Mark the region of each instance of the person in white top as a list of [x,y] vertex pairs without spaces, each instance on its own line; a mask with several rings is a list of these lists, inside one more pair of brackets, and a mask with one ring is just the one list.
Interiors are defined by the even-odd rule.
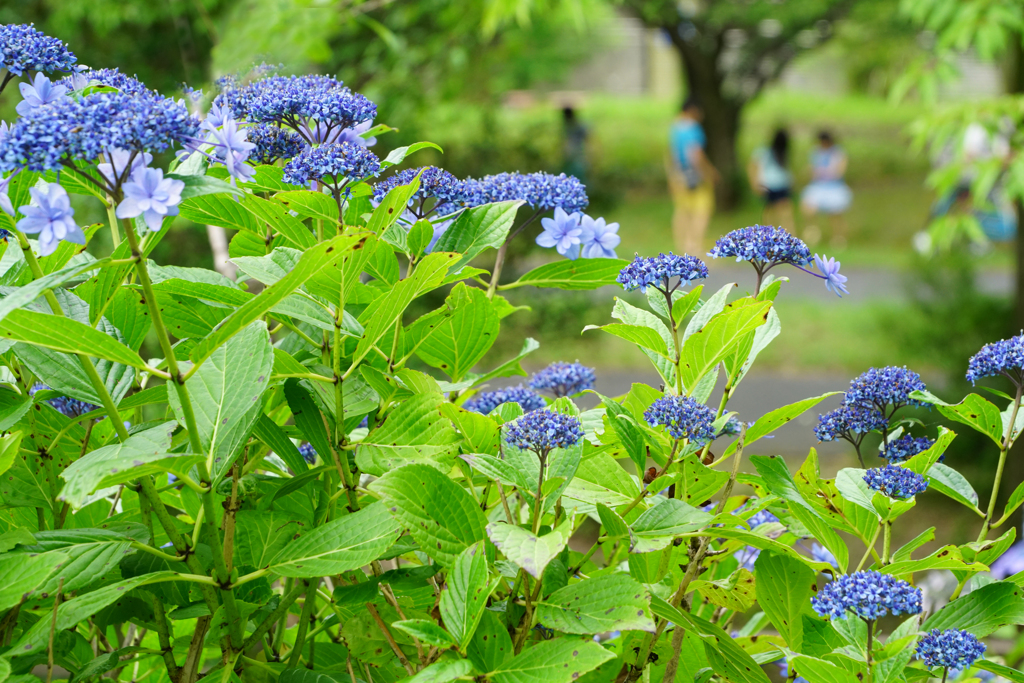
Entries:
[[846,242],[847,227],[844,214],[849,208],[852,201],[852,192],[844,180],[848,162],[846,154],[842,148],[837,145],[832,134],[826,130],[818,133],[818,145],[811,155],[812,182],[805,187],[801,196],[801,210],[807,220],[803,239],[809,244],[815,244],[821,237],[821,231],[814,222],[814,217],[820,213],[828,216],[832,232],[830,241],[833,247],[843,248]]
[[760,195],[764,201],[761,223],[782,227],[790,230],[794,229],[792,193],[793,177],[788,167],[789,157],[789,134],[784,128],[780,128],[774,133],[770,146],[758,148],[752,156],[747,168],[748,179],[753,191]]

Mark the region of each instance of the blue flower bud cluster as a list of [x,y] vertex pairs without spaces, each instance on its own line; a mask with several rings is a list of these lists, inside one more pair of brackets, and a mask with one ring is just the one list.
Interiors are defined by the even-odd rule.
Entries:
[[[380,202],[393,188],[411,183],[416,176],[420,174],[419,187],[410,199],[410,205],[413,209],[413,213],[417,218],[421,218],[435,211],[438,215],[447,215],[456,211],[464,205],[467,199],[463,182],[447,171],[433,166],[413,169],[407,169],[389,177],[374,185],[373,201]],[[414,204],[418,200],[422,206],[425,201],[432,198],[436,201],[429,210],[415,210]]]
[[[914,456],[929,449],[935,442],[934,440],[926,437],[914,437],[910,434],[906,434],[897,439],[891,441],[885,450],[879,453],[879,457],[883,457],[891,463],[902,463]],[[940,461],[944,459],[944,455],[940,457]]]
[[644,292],[649,285],[661,291],[669,291],[671,278],[679,278],[677,286],[689,285],[692,281],[708,278],[708,268],[699,258],[688,255],[675,255],[670,252],[653,257],[642,257],[637,255],[631,263],[621,270],[616,280],[627,291],[638,289]]
[[74,71],[77,58],[69,50],[65,43],[56,38],[50,37],[35,29],[33,24],[0,24],[0,67],[19,77],[26,71],[34,71],[47,73]]
[[1003,374],[1009,377],[1019,386],[1024,382],[1024,333],[1017,336],[985,345],[979,352],[970,359],[966,378],[973,383],[982,378]]
[[536,391],[549,391],[557,397],[571,396],[593,388],[596,381],[596,375],[593,368],[586,367],[579,363],[555,362],[539,372],[534,374],[529,381],[529,387]]
[[736,261],[750,261],[761,266],[764,271],[774,265],[783,263],[799,266],[808,265],[812,260],[810,250],[803,241],[780,227],[755,225],[731,231],[717,240],[709,255],[715,258],[735,257]]
[[[100,407],[90,403],[65,396],[53,397],[46,402],[57,411],[69,418],[77,418],[85,414],[98,409]],[[36,383],[29,392],[32,397],[36,392],[44,390],[51,390],[51,387],[42,383]]]
[[910,398],[911,392],[925,389],[926,387],[919,374],[904,367],[888,366],[881,368],[872,368],[851,381],[850,386],[845,396],[845,404],[850,405],[856,404],[867,407],[874,407],[881,411],[890,405],[895,409],[906,405],[921,406],[926,404]]
[[546,407],[546,403],[542,396],[520,385],[489,392],[483,392],[467,400],[462,407],[466,410],[486,415],[504,403],[518,403],[526,413]]
[[291,131],[272,124],[256,124],[246,129],[248,141],[256,145],[249,153],[248,160],[258,164],[271,164],[280,159],[289,159],[301,153],[305,146],[304,142],[298,134]]
[[502,201],[521,200],[538,211],[546,211],[560,208],[569,214],[584,211],[589,204],[585,187],[576,177],[563,174],[555,175],[541,172],[526,174],[513,172],[486,176],[480,180],[467,179],[464,186],[464,201],[467,206],[473,206]]
[[867,470],[863,478],[870,488],[896,500],[906,500],[928,489],[928,481],[921,475],[909,469],[898,465],[889,464],[884,467]]
[[306,149],[286,164],[284,168],[283,180],[288,183],[305,187],[314,182],[324,181],[325,177],[331,179],[330,183],[337,189],[351,181],[375,176],[380,171],[380,162],[376,155],[364,147],[353,143],[343,142],[341,143],[330,143]]
[[654,401],[644,414],[644,418],[651,427],[663,426],[674,439],[687,439],[689,443],[701,445],[714,439],[715,435],[713,424],[715,420],[715,412],[705,405],[690,397],[668,395]]
[[916,646],[916,657],[924,661],[928,667],[941,667],[949,669],[963,670],[969,667],[986,652],[986,645],[968,631],[951,628],[943,631],[934,629],[922,637]]
[[884,415],[874,408],[853,404],[846,405],[819,416],[819,424],[814,428],[814,432],[819,441],[826,442],[841,438],[855,442],[859,441],[857,436],[884,429],[888,422]]
[[317,457],[317,452],[313,446],[307,442],[303,442],[298,448],[299,453],[307,463],[311,465],[315,464]]
[[845,620],[849,611],[865,620],[873,620],[889,615],[915,615],[922,611],[922,591],[907,582],[873,570],[868,570],[840,576],[820,590],[811,600],[813,609],[819,616]]
[[580,420],[576,417],[546,410],[535,410],[506,425],[504,438],[505,442],[521,449],[533,451],[542,456],[546,455],[551,449],[572,447],[584,436]]

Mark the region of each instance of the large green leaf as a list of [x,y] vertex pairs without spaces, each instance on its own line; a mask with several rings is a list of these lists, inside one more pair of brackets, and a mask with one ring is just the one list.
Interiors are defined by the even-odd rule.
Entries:
[[[745,448],[799,416],[825,399],[840,392],[829,392],[819,396],[805,399],[773,410],[764,415],[748,428],[743,443]],[[739,443],[737,439],[723,452],[723,457],[729,456],[737,450]]]
[[438,410],[444,399],[440,393],[427,393],[416,395],[404,401],[392,412],[384,423],[371,431],[359,445],[356,454],[356,461],[362,470],[377,476],[406,464],[418,462],[440,467],[446,471],[451,467],[459,440],[450,422]]
[[110,361],[135,368],[144,369],[146,365],[139,355],[112,336],[70,318],[21,309],[16,309],[9,312],[0,323],[0,337],[12,340],[24,342],[66,353],[83,354]]
[[761,552],[755,563],[755,573],[756,577],[755,590],[759,606],[769,618],[789,647],[799,651],[802,647],[803,629],[803,616],[811,615],[810,600],[814,593],[815,572],[802,563],[792,558],[768,552]]
[[836,665],[824,660],[804,655],[796,655],[791,657],[789,661],[797,675],[807,680],[815,681],[817,683],[859,683],[862,678]]
[[714,516],[677,499],[671,498],[663,501],[647,510],[630,526],[635,539],[631,552],[642,553],[653,552],[667,547],[676,536],[695,531],[705,526]]
[[483,671],[492,671],[500,667],[512,657],[514,653],[512,641],[506,626],[496,612],[489,610],[484,610],[475,634],[467,650],[467,655],[477,669]]
[[528,286],[555,288],[567,290],[586,290],[614,284],[619,273],[629,262],[619,259],[595,258],[593,259],[561,260],[534,268],[519,278],[516,282],[501,286],[502,290]]
[[300,578],[338,574],[365,566],[385,552],[398,538],[401,529],[382,502],[376,502],[353,514],[334,519],[286,545],[273,559],[270,564],[271,570],[279,575]]
[[491,593],[497,586],[497,582],[491,582],[488,573],[486,554],[482,544],[474,544],[460,554],[450,569],[440,598],[439,607],[446,628],[454,638],[459,649],[464,652],[473,637]]
[[25,595],[29,594],[44,581],[62,562],[66,561],[67,556],[59,552],[50,552],[45,554],[9,553],[0,554],[0,571],[5,579],[0,586],[0,611],[5,611],[20,603]]
[[284,430],[265,415],[260,415],[254,427],[253,435],[269,447],[284,460],[293,473],[300,474],[306,471],[309,467],[295,445]]
[[519,208],[524,202],[518,201],[507,201],[470,208],[462,212],[456,220],[440,238],[434,248],[434,252],[452,252],[461,254],[459,261],[453,265],[455,269],[467,264],[486,249],[500,247],[504,242],[514,222]]
[[266,566],[277,556],[286,545],[308,530],[305,522],[293,519],[293,515],[286,512],[255,510],[239,510],[236,514],[234,549],[236,560],[235,564],[258,568]]
[[601,326],[589,325],[584,328],[584,332],[593,329],[600,329],[662,356],[668,358],[669,351],[666,342],[658,332],[648,327],[618,323],[613,323]]
[[983,515],[978,508],[978,495],[968,481],[957,471],[941,463],[935,463],[928,471],[925,476],[929,481],[929,487],[964,505],[978,514]]
[[[646,310],[635,307],[622,299],[616,298],[612,313],[612,317],[628,325],[645,327],[655,331],[662,338],[670,355],[674,354],[675,346],[671,333],[666,324],[656,315]],[[641,347],[642,351],[649,357],[667,386],[674,386],[675,380],[674,364],[660,354],[645,348]]]
[[503,522],[495,522],[487,525],[487,534],[496,547],[510,560],[537,579],[542,578],[545,568],[565,547],[572,533],[571,517],[553,530],[542,536],[537,536],[527,529]]
[[1024,625],[1024,588],[1007,581],[988,584],[952,601],[925,620],[922,630],[955,628],[968,631],[979,638],[987,636],[1002,626],[1008,624]]
[[498,316],[483,290],[478,288],[469,288],[463,283],[458,283],[445,301],[450,314],[423,340],[417,350],[417,354],[426,363],[445,372],[456,382],[462,379],[485,355],[497,339],[500,324]]
[[1001,446],[1003,437],[1003,426],[1000,411],[994,404],[978,394],[968,394],[960,403],[954,404],[947,403],[928,391],[912,391],[911,398],[930,404],[935,406],[941,414],[948,418],[967,425],[987,436],[997,445]]
[[1024,671],[983,659],[975,662],[974,666],[978,668],[995,674],[1015,683],[1024,683]]
[[294,378],[285,382],[284,388],[286,399],[293,416],[295,425],[324,461],[330,463],[332,459],[331,454],[334,450],[323,416],[311,395]]
[[650,615],[649,602],[646,589],[626,574],[616,573],[583,580],[557,590],[536,606],[537,619],[545,626],[559,632],[577,634],[592,634],[618,630],[639,630],[652,632],[656,629]]
[[267,313],[316,273],[330,267],[353,250],[361,247],[368,236],[364,233],[353,232],[339,236],[309,249],[305,252],[289,273],[239,308],[223,321],[220,327],[196,345],[190,353],[190,358],[197,364],[202,363],[228,340]]
[[436,662],[419,671],[414,677],[403,679],[402,683],[446,683],[459,679],[469,679],[475,672],[474,667],[470,661],[463,659],[445,660]]
[[419,545],[422,551],[445,566],[450,566],[467,547],[486,538],[485,529],[487,521],[479,507],[467,491],[435,468],[424,464],[410,464],[386,473],[383,477],[370,484],[370,489],[380,494],[386,506]]
[[305,190],[282,192],[275,194],[273,199],[281,203],[286,207],[302,216],[326,221],[326,225],[332,228],[338,224],[339,220],[338,206],[333,197],[322,192],[316,192]]
[[12,311],[31,303],[47,290],[52,289],[76,278],[86,272],[100,268],[108,263],[110,259],[104,259],[81,264],[77,264],[49,274],[16,289],[0,300],[0,320],[4,319]]
[[[208,356],[209,360],[184,384],[190,397],[200,441],[207,455],[207,467],[215,484],[229,471],[245,444],[256,422],[262,413],[262,395],[268,386],[273,363],[273,353],[268,332],[264,323],[256,321],[247,326]],[[186,426],[185,415],[176,390],[168,392],[169,402],[180,424]]]
[[577,638],[565,637],[540,643],[522,652],[489,674],[488,679],[497,683],[571,683],[615,656],[612,652],[591,640],[582,640]]
[[741,299],[726,306],[722,313],[714,317],[704,326],[689,336],[683,344],[680,372],[684,388],[689,392],[693,392],[699,381],[719,363],[731,354],[742,340],[743,336],[765,323],[772,303],[745,299]]

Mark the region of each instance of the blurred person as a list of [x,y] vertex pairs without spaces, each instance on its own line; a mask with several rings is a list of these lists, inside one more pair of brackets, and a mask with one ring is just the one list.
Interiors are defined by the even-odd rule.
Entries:
[[790,230],[794,229],[792,193],[793,177],[788,167],[789,155],[789,134],[783,127],[775,131],[769,146],[758,148],[752,156],[747,168],[748,178],[752,189],[764,199],[762,223],[783,227]]
[[844,215],[852,201],[852,192],[844,180],[848,162],[845,151],[837,145],[834,137],[829,131],[823,130],[818,133],[818,144],[811,155],[812,181],[804,189],[801,196],[801,210],[807,221],[804,231],[804,240],[812,245],[818,242],[821,237],[821,229],[813,222],[818,213],[827,215],[831,226],[831,246],[839,248],[845,247],[847,227]]
[[589,135],[589,129],[578,119],[575,108],[569,105],[562,108],[563,122],[563,169],[566,174],[574,176],[579,179],[582,183],[586,184],[588,167],[587,152],[587,142]]
[[673,217],[673,234],[677,249],[686,254],[703,255],[704,236],[714,209],[714,183],[718,181],[719,174],[709,161],[705,153],[706,137],[701,124],[704,114],[702,107],[694,97],[690,96],[684,102],[679,115],[673,123],[669,135],[670,144],[666,170],[674,206]]

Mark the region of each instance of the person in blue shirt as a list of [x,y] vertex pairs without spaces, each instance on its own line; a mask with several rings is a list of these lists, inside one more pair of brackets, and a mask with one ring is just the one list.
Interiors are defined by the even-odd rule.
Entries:
[[673,220],[673,234],[677,249],[683,253],[700,256],[704,255],[704,237],[714,209],[714,183],[718,181],[719,175],[706,156],[706,137],[702,127],[703,109],[695,98],[687,97],[679,115],[673,123],[669,135],[669,153],[666,167],[670,190],[674,205]]
[[780,128],[774,133],[770,146],[758,148],[754,153],[747,168],[748,178],[752,189],[764,199],[762,223],[783,227],[790,230],[794,229],[792,194],[793,179],[788,167],[789,157],[789,134],[784,128]]

